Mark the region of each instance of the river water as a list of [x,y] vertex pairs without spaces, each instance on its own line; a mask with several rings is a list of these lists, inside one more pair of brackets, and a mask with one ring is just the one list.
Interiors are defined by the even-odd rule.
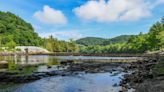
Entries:
[[[118,92],[121,90],[121,86],[120,88],[119,83],[123,77],[123,75],[126,73],[122,72],[114,71],[116,72],[96,73],[89,73],[79,72],[79,73],[75,75],[65,76],[57,76],[47,77],[33,82],[20,84],[8,83],[0,83],[0,92]],[[0,57],[0,61],[7,61],[9,65],[8,67],[0,67],[0,71],[15,71],[19,68],[17,67],[28,65],[39,65],[39,67],[35,67],[31,66],[29,67],[25,67],[28,69],[24,69],[24,74],[29,74],[34,71],[48,71],[57,69],[56,67],[61,64],[59,63],[64,60],[73,60],[76,62],[78,62],[78,60],[90,60],[95,61],[93,60],[102,61],[114,62],[117,61],[130,61],[135,60],[140,58],[136,57],[103,57],[83,56],[51,56],[43,55],[41,56],[6,56]],[[50,70],[49,68],[48,70],[47,65],[51,65],[52,67]],[[130,88],[128,92],[132,92],[134,90]]]

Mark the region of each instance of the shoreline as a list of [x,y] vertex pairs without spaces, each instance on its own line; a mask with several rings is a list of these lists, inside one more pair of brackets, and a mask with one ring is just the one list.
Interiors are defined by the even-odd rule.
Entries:
[[19,56],[34,55],[42,55],[57,56],[92,56],[107,57],[163,57],[164,55],[162,54],[150,54],[142,53],[134,54],[120,53],[115,53],[101,54],[102,53],[95,54],[91,54],[77,53],[27,53],[29,54],[22,52],[13,52],[15,53],[11,52],[0,52],[0,56],[13,56],[18,55]]
[[[30,74],[26,75],[22,75],[22,73],[20,76],[21,70],[16,72],[0,72],[0,83],[2,82],[6,82],[6,83],[10,82],[17,83],[25,83],[30,82],[41,79],[46,77],[57,76],[65,76],[76,75],[80,73],[80,72],[89,73],[101,73],[112,72],[116,71],[123,72],[123,68],[122,67],[127,66],[125,65],[129,63],[121,62],[101,62],[95,61],[97,62],[93,61],[85,61],[85,62],[82,60],[77,63],[73,63],[75,62],[71,60],[66,60],[68,61],[63,61],[62,60],[61,65],[56,66],[59,68],[67,68],[65,69],[60,70],[47,71],[40,72],[34,71]],[[49,69],[53,66],[47,66],[48,70]],[[121,71],[120,69],[121,68]]]
[[[33,71],[32,74],[24,75],[20,74],[20,72],[0,72],[0,83],[6,82],[6,83],[10,82],[15,83],[26,83],[38,80],[46,77],[57,76],[65,76],[76,75],[80,73],[80,72],[89,73],[104,73],[108,72],[111,73],[115,71],[123,72],[126,73],[123,78],[119,85],[120,86],[122,87],[123,92],[128,90],[132,88],[136,90],[136,92],[141,92],[137,90],[146,89],[141,87],[144,87],[140,85],[149,85],[151,82],[152,84],[155,79],[158,83],[153,85],[161,84],[161,80],[163,84],[164,82],[164,74],[159,76],[156,76],[153,71],[155,65],[157,65],[160,61],[160,59],[155,57],[149,57],[151,58],[146,58],[142,60],[138,60],[135,62],[110,62],[86,61],[82,60],[78,63],[74,63],[74,61],[70,60],[63,61],[62,60],[61,65],[58,65],[59,69],[61,67],[67,67],[66,69],[60,70],[56,70],[44,72],[41,72]],[[48,66],[46,67],[50,69],[53,66]],[[154,91],[143,91],[146,92],[156,92]],[[147,83],[150,82],[149,84]],[[21,72],[21,69],[20,70]]]
[[155,70],[155,69],[157,65],[161,65],[163,66],[162,64],[164,64],[164,63],[161,64],[159,63],[162,62],[164,62],[159,59],[155,58],[153,59],[146,60],[135,62],[131,62],[125,69],[125,70],[132,71],[134,71],[130,74],[125,74],[124,77],[120,83],[120,87],[121,85],[124,91],[122,92],[129,90],[127,89],[131,88],[135,89],[135,92],[163,92],[164,88],[164,74],[159,72],[158,73],[160,74],[156,74],[157,70]]

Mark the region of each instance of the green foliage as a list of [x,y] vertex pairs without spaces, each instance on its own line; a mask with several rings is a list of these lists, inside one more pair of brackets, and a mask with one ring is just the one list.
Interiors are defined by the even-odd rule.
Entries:
[[[26,22],[19,17],[9,12],[0,12],[0,38],[1,46],[10,46],[12,47],[17,45],[22,46],[37,46],[41,45],[42,41],[42,39],[37,35],[39,34],[35,33],[33,28],[32,25]],[[12,44],[13,46],[10,45]]]
[[130,36],[135,36],[133,35],[120,35],[122,36],[113,37],[115,38],[108,39],[103,42],[103,45],[106,45],[118,43],[125,43],[132,37]]
[[5,44],[5,46],[10,48],[11,49],[15,48],[16,46],[16,44],[13,40]]
[[[24,20],[17,16],[9,12],[0,12],[0,46],[3,47],[7,47],[8,49],[12,49],[16,47],[14,46],[39,46],[47,48],[49,51],[56,52],[77,52],[79,48],[78,49],[78,45],[75,44],[73,40],[72,40],[69,42],[64,41],[60,41],[56,39],[51,36],[48,38],[43,39],[40,37],[39,37],[37,33],[35,33],[33,28],[32,25],[24,21]],[[2,49],[1,51],[3,51]]]
[[85,37],[87,38],[82,38],[78,40],[76,40],[76,43],[81,45],[88,46],[99,45],[103,45],[103,43],[106,39],[95,37]]
[[44,43],[43,47],[44,47],[50,51],[53,52],[78,52],[79,48],[80,47],[76,44],[75,44],[73,40],[70,40],[69,42],[57,40],[56,38],[53,38],[53,36],[48,37],[50,38],[44,38]]
[[127,42],[130,38],[130,37],[134,35],[120,35],[122,36],[118,36],[110,39],[99,38],[95,37],[90,37],[82,38],[78,40],[76,40],[76,43],[81,45],[88,46],[101,45],[102,46],[112,44],[119,43],[123,43]]
[[[47,38],[42,39],[42,38],[38,36],[38,34],[34,32],[32,25],[24,21],[24,20],[17,16],[9,12],[0,12],[0,46],[3,47],[7,47],[8,49],[12,49],[16,46],[40,46],[45,48],[52,52],[73,52],[90,53],[143,53],[147,51],[151,51],[164,50],[164,16],[161,21],[156,22],[150,29],[150,30],[147,34],[143,34],[141,33],[138,35],[122,35],[114,38],[108,39],[99,38],[95,37],[88,37],[80,39],[75,41],[71,40],[68,42],[56,39],[51,36]],[[0,51],[3,51],[2,47],[1,49],[0,47]],[[81,45],[76,45],[79,44]]]
[[157,22],[150,28],[150,32],[148,33],[149,35],[148,41],[149,41],[150,48],[148,49],[153,50],[159,50],[163,48],[164,44],[164,39],[163,41],[164,33],[164,16],[161,21],[162,22]]
[[153,51],[164,50],[164,16],[161,21],[162,22],[156,22],[150,29],[150,31],[146,34],[139,33],[141,34],[135,36],[131,35],[133,36],[121,36],[108,40],[110,41],[104,42],[109,45],[102,46],[98,45],[100,46],[95,45],[97,46],[90,46],[82,47],[80,50],[81,53],[143,53],[147,51]]

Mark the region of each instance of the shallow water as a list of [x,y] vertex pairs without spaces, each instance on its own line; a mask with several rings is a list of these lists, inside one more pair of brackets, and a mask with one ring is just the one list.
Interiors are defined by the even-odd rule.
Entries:
[[96,60],[100,61],[102,60],[109,61],[109,62],[113,60],[130,61],[134,60],[143,59],[139,57],[108,57],[92,56],[56,56],[40,55],[32,55],[34,56],[30,55],[32,56],[0,56],[0,61],[5,61],[12,62],[16,64],[36,64],[49,63],[56,62],[56,63],[61,61],[64,60],[78,60],[76,61],[81,60],[92,60],[92,61]]
[[[30,83],[18,84],[12,84],[0,83],[0,92],[117,92],[122,89],[118,85],[121,80],[122,76],[126,73],[116,71],[112,73],[87,73],[77,72],[79,73],[75,75],[63,76],[56,76],[44,78],[40,80],[35,81]],[[25,65],[33,65],[42,64],[37,67],[32,67],[32,66],[24,68],[26,74],[27,73],[28,74],[34,71],[49,71],[53,70],[58,69],[57,66],[61,64],[59,63],[63,60],[75,60],[75,62],[78,62],[78,60],[106,60],[110,62],[111,59],[120,60],[126,60],[137,59],[137,57],[129,58],[131,57],[97,57],[71,56],[46,56],[42,55],[44,56],[32,56],[10,57],[0,57],[1,62],[3,60],[10,62],[9,64],[10,64],[6,70],[9,71],[16,70],[18,66]],[[48,70],[47,65],[51,65],[53,67],[49,69]],[[62,69],[67,67],[65,66],[66,67],[62,67]],[[131,92],[131,90],[128,91]]]
[[63,76],[50,77],[46,78],[30,83],[15,85],[9,85],[8,83],[9,86],[5,88],[3,88],[3,86],[7,86],[7,83],[6,85],[4,84],[0,86],[0,92],[118,92],[122,88],[118,86],[114,87],[112,86],[118,84],[122,77],[122,75],[125,73],[121,73],[116,76],[112,76],[112,74],[110,73],[104,73],[88,74],[80,73],[80,74],[72,76]]

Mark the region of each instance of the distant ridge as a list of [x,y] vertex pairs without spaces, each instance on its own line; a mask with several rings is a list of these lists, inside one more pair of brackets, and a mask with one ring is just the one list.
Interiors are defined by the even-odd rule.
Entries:
[[87,37],[83,38],[76,40],[76,43],[82,45],[88,46],[95,45],[103,45],[103,42],[107,40],[107,39],[95,37]]
[[82,45],[88,46],[97,45],[107,45],[115,43],[123,43],[127,42],[130,38],[132,36],[136,36],[134,35],[122,35],[112,38],[108,39],[96,37],[87,37],[76,40],[76,43]]

